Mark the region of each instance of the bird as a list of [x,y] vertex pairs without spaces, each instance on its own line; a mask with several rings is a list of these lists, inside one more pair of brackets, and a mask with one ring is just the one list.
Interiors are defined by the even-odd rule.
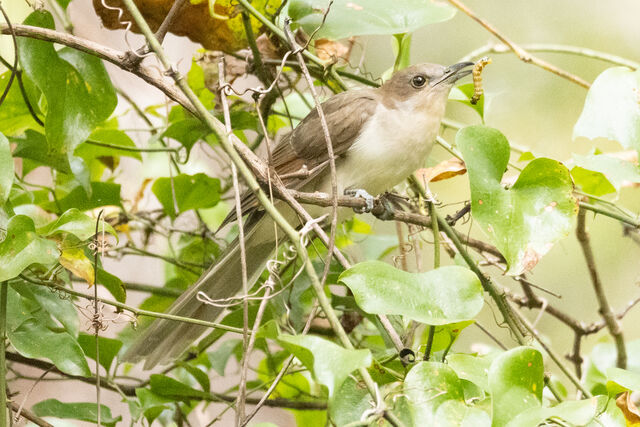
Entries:
[[[369,205],[375,195],[381,194],[397,185],[425,163],[439,132],[450,90],[458,80],[470,74],[473,62],[462,62],[449,66],[426,63],[413,65],[396,72],[381,87],[351,89],[332,96],[321,104],[329,132],[334,154],[338,193],[364,197]],[[283,182],[287,188],[308,192],[332,193],[329,157],[320,117],[317,109],[313,109],[290,133],[280,139],[271,150],[271,165],[277,174],[284,177]],[[197,281],[168,308],[168,314],[214,322],[224,308],[203,303],[197,296],[201,291],[213,300],[228,298],[238,293],[242,286],[240,247],[237,237]],[[134,363],[144,361],[144,369],[150,369],[159,364],[165,364],[179,357],[206,331],[208,327],[165,319],[155,319],[132,343],[123,356],[123,361]],[[247,276],[249,288],[256,283],[268,260],[273,257],[276,239],[274,223],[265,213],[253,192],[247,191],[241,198],[242,213],[247,216],[244,225]],[[282,201],[277,206],[291,223],[299,219]],[[332,208],[305,205],[311,216],[318,217]],[[338,208],[338,219],[343,220],[354,214],[347,208]],[[223,225],[236,220],[235,210],[224,220]],[[309,175],[295,173],[302,170],[310,171]]]

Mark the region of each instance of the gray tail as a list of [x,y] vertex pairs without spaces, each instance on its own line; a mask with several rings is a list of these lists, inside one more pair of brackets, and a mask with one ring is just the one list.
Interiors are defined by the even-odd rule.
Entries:
[[[228,298],[236,294],[242,287],[240,246],[237,238],[226,250],[216,263],[205,272],[196,283],[184,292],[172,305],[166,313],[201,320],[214,321],[224,309],[200,302],[196,297],[199,292],[203,292],[213,300]],[[145,359],[144,369],[152,369],[155,365],[165,363],[178,357],[209,328],[193,324],[165,319],[156,319],[132,344],[123,357],[123,361],[135,363]],[[274,239],[273,222],[266,216],[253,221],[248,220],[245,229],[245,242],[248,283],[250,287],[257,281],[267,262],[274,251]]]

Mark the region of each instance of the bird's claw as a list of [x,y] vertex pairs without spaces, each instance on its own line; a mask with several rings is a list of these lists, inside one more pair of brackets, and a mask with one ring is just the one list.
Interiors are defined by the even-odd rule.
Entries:
[[364,199],[366,206],[364,207],[354,207],[353,210],[357,213],[361,214],[371,212],[374,206],[375,198],[371,195],[364,189],[347,189],[344,191],[344,195],[354,197],[359,197]]
[[394,219],[395,215],[395,209],[390,199],[393,195],[390,193],[385,193],[378,198],[381,208],[377,208],[373,213],[376,217],[382,220],[386,221]]

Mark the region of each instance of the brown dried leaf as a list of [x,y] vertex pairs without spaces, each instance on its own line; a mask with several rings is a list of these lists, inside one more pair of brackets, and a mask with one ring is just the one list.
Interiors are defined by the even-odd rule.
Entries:
[[[212,17],[209,11],[208,1],[202,1],[198,4],[189,3],[182,9],[170,27],[169,32],[181,36],[186,36],[195,42],[210,50],[218,50],[226,52],[234,52],[247,46],[246,35],[237,4],[230,0],[216,0],[214,10],[217,17]],[[93,0],[93,6],[106,28],[111,29],[121,29],[126,28],[126,21],[133,21],[131,16],[123,5],[122,0],[109,0],[110,9],[105,8],[100,0]],[[154,32],[157,30],[165,18],[175,0],[133,0]],[[282,0],[253,0],[252,5],[260,11],[268,15],[274,13]],[[263,26],[253,16],[251,20],[255,35],[262,33]],[[121,8],[123,15],[119,20],[119,12],[110,8]],[[131,28],[132,32],[141,33],[135,24]]]
[[317,56],[324,62],[333,64],[341,60],[348,61],[354,42],[354,38],[350,38],[348,46],[337,41],[321,38],[315,40],[314,44]]
[[448,160],[441,162],[435,166],[428,168],[423,168],[416,171],[416,177],[424,183],[435,182],[449,179],[455,176],[465,174],[466,172],[466,167],[463,161],[455,157]]
[[640,412],[633,401],[631,399],[631,392],[627,391],[619,395],[616,400],[616,404],[620,409],[623,413],[626,421],[626,426],[640,426]]

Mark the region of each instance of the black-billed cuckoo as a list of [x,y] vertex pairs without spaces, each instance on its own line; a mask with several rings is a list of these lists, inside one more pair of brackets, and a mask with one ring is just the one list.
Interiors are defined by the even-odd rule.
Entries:
[[[376,195],[392,188],[424,164],[438,133],[450,90],[456,81],[471,73],[472,62],[463,62],[448,67],[432,64],[414,65],[398,72],[379,88],[355,89],[335,95],[322,104],[334,150],[338,192],[365,195]],[[272,151],[272,166],[279,175],[290,175],[304,168],[314,173],[309,176],[284,179],[285,185],[290,188],[331,193],[331,177],[329,172],[327,148],[319,115],[314,108],[293,131],[279,141]],[[171,315],[214,321],[223,309],[200,301],[196,297],[199,292],[207,294],[212,300],[224,299],[236,294],[242,287],[239,244],[237,238],[198,281],[180,296],[168,310]],[[180,356],[207,328],[203,326],[157,318],[125,353],[124,360],[134,362],[144,359],[146,369]],[[249,287],[256,282],[274,251],[275,236],[273,222],[263,211],[252,193],[246,193],[242,199],[242,212],[248,215],[245,225],[245,246]],[[297,221],[295,214],[282,203],[278,205],[290,221]],[[328,209],[315,206],[306,206],[312,216],[318,216]],[[341,220],[351,215],[348,209],[340,208],[338,213]],[[231,213],[225,223],[236,218]]]

